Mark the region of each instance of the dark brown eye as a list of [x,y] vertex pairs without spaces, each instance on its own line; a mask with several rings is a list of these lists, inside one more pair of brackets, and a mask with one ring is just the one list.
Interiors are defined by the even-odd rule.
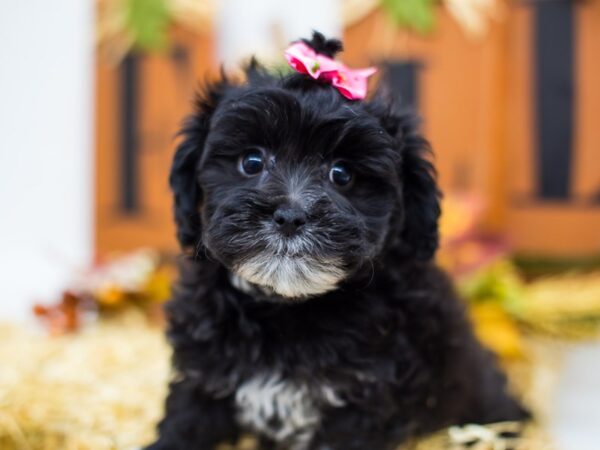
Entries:
[[257,175],[263,171],[265,163],[265,159],[263,153],[259,150],[250,150],[243,155],[240,160],[239,165],[239,169],[244,175],[251,176]]
[[353,178],[353,174],[350,168],[342,162],[335,162],[331,168],[329,174],[329,178],[332,183],[340,187],[344,187],[349,185]]

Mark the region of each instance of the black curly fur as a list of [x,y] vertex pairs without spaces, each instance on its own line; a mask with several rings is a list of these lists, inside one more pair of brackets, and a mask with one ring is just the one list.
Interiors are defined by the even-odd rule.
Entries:
[[343,51],[343,45],[341,41],[337,39],[328,39],[321,33],[317,31],[313,31],[311,39],[302,39],[300,40],[310,47],[316,52],[323,55],[333,58],[339,53]]
[[[277,373],[282,379],[305,386],[319,409],[320,419],[307,441],[274,443],[267,435],[260,436],[262,449],[355,450],[390,450],[408,438],[453,424],[521,419],[528,416],[524,409],[506,393],[506,382],[490,353],[477,342],[449,279],[431,261],[438,244],[439,193],[426,141],[417,133],[413,117],[398,114],[382,99],[354,102],[346,100],[333,87],[316,83],[299,74],[273,78],[254,63],[243,86],[224,81],[207,89],[182,131],[184,139],[176,151],[170,180],[175,196],[175,215],[180,243],[193,256],[182,259],[180,279],[167,309],[175,372],[157,440],[148,450],[214,449],[220,441],[236,442],[241,433],[254,431],[239,421],[235,395],[242,384],[258,374]],[[346,276],[332,291],[300,300],[287,300],[259,288],[245,293],[233,286],[230,273],[238,260],[265,250],[258,227],[273,211],[283,188],[299,167],[319,167],[340,156],[357,164],[358,178],[349,190],[337,193],[316,170],[305,172],[312,179],[306,194],[319,198],[312,211],[316,234],[323,244],[315,252],[343,257]],[[276,180],[265,179],[263,187],[237,173],[237,160],[247,143],[277,150],[271,173],[285,172]],[[317,32],[310,43],[320,53],[332,54],[341,49],[340,41],[328,41]],[[323,386],[329,386],[342,402],[337,405],[325,401],[319,393]]]

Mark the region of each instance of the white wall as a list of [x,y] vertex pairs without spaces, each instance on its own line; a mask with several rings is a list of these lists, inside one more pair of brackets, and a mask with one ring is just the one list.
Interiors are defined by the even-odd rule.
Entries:
[[282,51],[291,41],[310,36],[312,29],[320,31],[328,36],[341,37],[341,18],[339,0],[218,0],[217,41],[219,58],[229,67],[254,54],[263,60],[283,60]]
[[556,438],[559,450],[597,450],[600,446],[600,391],[599,387],[600,373],[600,343],[594,342],[571,347],[565,355],[561,372],[556,396],[551,413],[550,422],[552,434]]
[[38,299],[52,299],[72,274],[72,268],[89,264],[92,253],[92,171],[93,21],[93,0],[21,0],[1,3],[0,8],[0,320],[28,318],[31,302]]

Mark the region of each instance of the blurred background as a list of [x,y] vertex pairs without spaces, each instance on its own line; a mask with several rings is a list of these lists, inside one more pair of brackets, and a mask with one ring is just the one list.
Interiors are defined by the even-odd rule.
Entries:
[[[600,74],[600,0],[183,0],[30,0],[0,3],[0,280],[0,319],[16,323],[31,322],[33,304],[56,301],[80,308],[82,303],[64,296],[84,292],[101,306],[120,302],[149,279],[155,292],[168,292],[169,277],[156,277],[158,262],[170,261],[177,253],[167,178],[178,125],[191,108],[191,97],[202,81],[217,78],[221,64],[233,74],[252,54],[271,67],[282,67],[284,50],[290,41],[309,35],[312,29],[343,38],[345,49],[340,58],[351,67],[381,66],[380,78],[401,103],[421,114],[423,131],[433,145],[440,184],[445,194],[440,263],[454,275],[470,305],[481,336],[503,357],[516,358],[530,353],[523,341],[534,331],[569,345],[552,371],[554,380],[548,424],[562,449],[598,449],[600,414],[600,348],[594,339],[600,319]],[[35,310],[50,323],[52,308]],[[107,269],[116,256],[126,259]],[[52,328],[64,332],[64,321]]]

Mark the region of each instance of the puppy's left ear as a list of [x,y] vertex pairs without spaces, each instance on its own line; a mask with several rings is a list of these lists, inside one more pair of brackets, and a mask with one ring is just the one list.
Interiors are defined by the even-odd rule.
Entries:
[[402,198],[404,206],[404,217],[402,229],[400,236],[403,247],[407,249],[410,255],[419,260],[426,261],[432,259],[438,247],[439,242],[438,221],[440,214],[440,201],[441,194],[437,185],[435,169],[428,158],[432,155],[428,142],[415,132],[413,127],[409,126],[404,130],[405,134],[400,136],[400,142],[401,159],[400,174],[402,186]]
[[196,112],[187,118],[179,134],[182,138],[175,153],[170,173],[169,182],[174,195],[174,215],[177,228],[177,237],[182,249],[194,249],[201,241],[201,222],[199,209],[202,198],[201,190],[197,180],[197,167],[204,149],[206,139],[210,125],[210,119],[225,90],[227,81],[209,86],[202,94],[198,94],[196,100]]
[[400,230],[397,245],[402,255],[424,261],[432,259],[438,247],[439,240],[438,221],[440,214],[440,200],[441,194],[438,188],[435,169],[430,160],[432,154],[429,143],[420,135],[417,129],[417,121],[415,116],[409,113],[401,114],[393,113],[390,104],[382,101],[380,97],[371,102],[369,107],[374,115],[379,118],[381,124],[396,141],[396,147],[399,154],[398,173],[401,185],[401,195],[399,213],[403,215],[398,221]]

